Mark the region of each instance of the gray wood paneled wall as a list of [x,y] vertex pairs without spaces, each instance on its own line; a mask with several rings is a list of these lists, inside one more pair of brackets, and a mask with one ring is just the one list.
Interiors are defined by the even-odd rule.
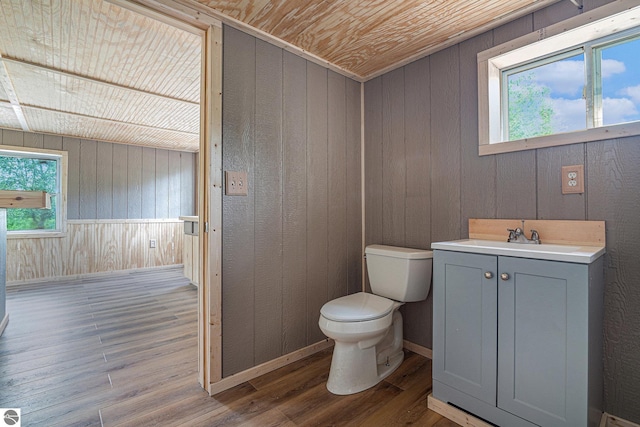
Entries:
[[362,261],[360,84],[237,30],[224,26],[223,169],[248,172],[248,196],[223,196],[223,376],[230,375],[325,339],[318,327],[319,311],[325,301],[360,290]]
[[[7,244],[6,233],[6,209],[0,209],[0,324],[4,320],[6,313],[6,248]],[[4,332],[0,329],[0,335]]]
[[0,145],[7,145],[68,151],[68,163],[67,218],[71,220],[78,219],[150,219],[173,218],[183,215],[194,215],[196,211],[196,194],[197,154],[193,153],[118,144],[66,137],[25,132],[4,129],[0,131]]
[[[605,313],[604,324],[605,411],[634,422],[640,422],[640,254],[640,139],[637,137],[478,157],[476,53],[578,14],[579,10],[567,0],[526,16],[365,83],[365,133],[366,243],[395,244],[428,249],[430,242],[468,237],[468,218],[516,218],[605,220],[607,236]],[[431,302],[430,296],[428,302],[405,305],[405,338],[430,349],[432,343]],[[561,165],[585,164],[586,192],[582,195],[561,195]],[[607,2],[599,0],[584,0],[584,12]]]

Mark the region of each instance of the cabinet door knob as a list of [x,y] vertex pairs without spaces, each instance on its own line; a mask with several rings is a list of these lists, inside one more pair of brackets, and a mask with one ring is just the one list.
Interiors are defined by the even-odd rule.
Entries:
[[509,279],[509,274],[507,273],[502,273],[500,276],[503,281],[505,281]]
[[484,273],[484,277],[487,279],[492,279],[493,277],[493,273],[488,271]]

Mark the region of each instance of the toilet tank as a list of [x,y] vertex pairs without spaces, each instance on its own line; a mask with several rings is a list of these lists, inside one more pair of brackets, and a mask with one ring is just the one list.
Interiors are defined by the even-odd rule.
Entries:
[[433,251],[381,245],[370,245],[365,248],[367,270],[371,288],[374,294],[402,302],[412,302],[426,299],[431,285]]

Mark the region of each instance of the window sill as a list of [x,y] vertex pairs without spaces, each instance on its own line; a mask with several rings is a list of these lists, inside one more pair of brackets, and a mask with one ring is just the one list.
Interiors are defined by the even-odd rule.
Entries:
[[479,145],[479,156],[521,151],[580,143],[612,139],[636,136],[640,135],[640,122],[632,122],[589,129],[581,131],[530,138],[512,141]]
[[59,238],[66,237],[67,233],[63,231],[52,231],[50,232],[7,232],[7,239],[26,239],[55,238]]

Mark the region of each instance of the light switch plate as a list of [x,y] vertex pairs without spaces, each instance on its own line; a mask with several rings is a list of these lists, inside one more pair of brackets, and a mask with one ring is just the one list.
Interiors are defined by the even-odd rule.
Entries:
[[570,166],[562,166],[562,194],[577,194],[584,193],[584,165],[574,165]]
[[248,189],[247,172],[241,171],[225,171],[225,194],[231,196],[248,196]]

